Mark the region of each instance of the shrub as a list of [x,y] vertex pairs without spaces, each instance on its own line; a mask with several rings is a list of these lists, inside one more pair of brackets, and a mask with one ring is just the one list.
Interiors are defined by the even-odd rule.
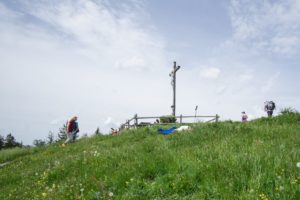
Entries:
[[172,116],[161,116],[160,118],[160,122],[163,123],[175,123],[176,121],[176,117]]
[[286,107],[288,108],[284,108],[280,110],[280,114],[284,115],[285,114],[294,114],[298,113],[298,111],[290,107]]

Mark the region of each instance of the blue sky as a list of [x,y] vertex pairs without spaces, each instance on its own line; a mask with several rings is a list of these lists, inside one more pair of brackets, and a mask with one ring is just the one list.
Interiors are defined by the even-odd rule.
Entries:
[[277,104],[277,112],[283,107],[292,107],[300,110],[299,102],[300,97],[296,90],[300,85],[298,78],[300,74],[299,64],[300,44],[300,2],[296,0],[147,0],[68,0],[64,1],[30,0],[1,0],[0,5],[0,95],[1,99],[0,110],[0,134],[5,135],[10,132],[26,144],[32,144],[33,139],[45,139],[49,131],[56,133],[65,121],[74,115],[78,115],[81,132],[91,134],[99,127],[104,132],[108,132],[110,127],[116,127],[135,114],[144,115],[163,115],[171,113],[172,95],[169,73],[175,60],[181,66],[177,78],[177,114],[189,115],[194,113],[194,108],[198,104],[198,114],[209,115],[219,114],[224,119],[240,120],[241,111],[246,111],[251,119],[264,116],[263,101],[274,100]]

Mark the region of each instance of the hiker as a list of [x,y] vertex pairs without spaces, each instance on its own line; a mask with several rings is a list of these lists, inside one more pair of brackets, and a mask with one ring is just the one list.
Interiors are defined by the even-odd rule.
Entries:
[[267,113],[268,117],[272,117],[273,113],[273,112],[276,108],[276,106],[274,102],[272,101],[267,101],[266,100],[264,109]]
[[63,146],[66,146],[64,145],[71,141],[75,141],[75,140],[77,136],[77,134],[79,131],[77,120],[78,119],[77,116],[72,117],[68,122],[67,121],[66,132],[67,138],[65,142],[64,141]]
[[111,133],[113,136],[118,135],[119,130],[117,129],[119,128],[113,129],[115,128],[111,128]]
[[248,117],[245,111],[243,111],[242,114],[242,122],[247,122],[248,118]]

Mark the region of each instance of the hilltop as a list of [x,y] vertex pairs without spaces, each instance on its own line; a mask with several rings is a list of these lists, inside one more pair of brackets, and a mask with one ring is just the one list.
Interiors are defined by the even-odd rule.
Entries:
[[126,131],[118,136],[97,136],[90,138],[84,138],[63,148],[58,143],[44,148],[35,148],[24,150],[8,151],[0,151],[0,162],[13,161],[0,169],[0,199],[288,199],[300,199],[300,169],[295,164],[300,161],[300,115],[296,113],[287,113],[271,119],[263,118],[244,124],[237,122],[201,123],[192,125],[193,131],[177,133],[165,136],[157,133],[157,127],[149,127]]

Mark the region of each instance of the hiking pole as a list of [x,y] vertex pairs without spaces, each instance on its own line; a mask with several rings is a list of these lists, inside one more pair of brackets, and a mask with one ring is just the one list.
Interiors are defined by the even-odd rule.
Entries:
[[195,110],[195,118],[194,122],[196,122],[196,118],[197,114],[198,105],[196,105]]

